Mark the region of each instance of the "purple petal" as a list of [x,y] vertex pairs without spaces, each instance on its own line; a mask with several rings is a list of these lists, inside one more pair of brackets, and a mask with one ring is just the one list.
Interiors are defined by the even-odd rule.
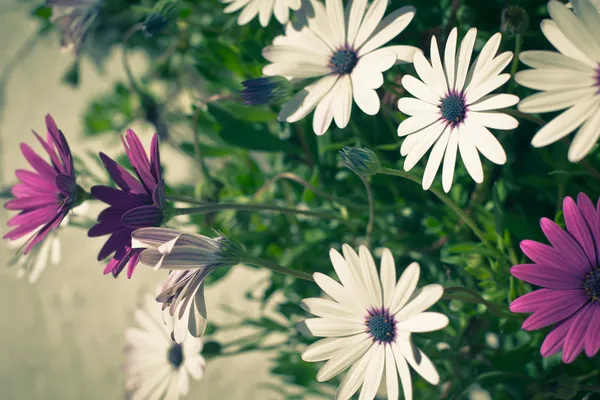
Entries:
[[159,226],[163,218],[162,211],[156,207],[148,205],[135,208],[128,211],[123,215],[122,219],[122,223],[126,226],[133,229],[141,228],[146,227]]
[[55,169],[51,166],[44,160],[32,149],[26,143],[21,143],[21,150],[23,155],[33,168],[41,175],[47,179],[53,179],[57,173]]
[[146,190],[130,172],[102,152],[100,152],[99,155],[104,165],[111,177],[120,188],[126,191],[141,194],[147,194]]
[[571,197],[565,197],[563,201],[563,210],[566,226],[568,231],[576,240],[585,253],[590,264],[594,266],[597,265],[596,250],[591,230],[574,201]]
[[152,196],[154,205],[160,209],[164,208],[165,198],[165,184],[164,180],[160,180],[154,191]]
[[18,198],[44,195],[51,196],[55,197],[56,193],[54,191],[50,193],[46,190],[38,187],[32,186],[22,183],[18,183],[11,188],[11,193],[13,196]]
[[162,178],[159,147],[158,134],[155,133],[152,139],[151,145],[151,149],[150,158],[151,159],[150,168],[156,182],[161,182]]
[[25,225],[35,227],[42,225],[51,221],[56,214],[58,210],[58,204],[52,204],[29,211],[22,212],[12,217],[8,222],[7,226],[14,226]]
[[584,277],[573,276],[577,271],[573,269],[558,268],[547,265],[533,264],[520,264],[512,267],[510,271],[513,276],[526,282],[542,287],[553,289],[573,289],[582,288]]
[[59,174],[56,178],[55,183],[57,187],[62,194],[66,196],[71,196],[74,192],[77,185],[76,184],[75,180],[72,176],[64,174]]
[[584,193],[580,193],[577,198],[577,205],[584,219],[589,227],[593,237],[593,241],[596,253],[596,259],[600,261],[600,215],[599,215],[590,199]]
[[525,255],[537,264],[542,264],[551,266],[557,268],[562,268],[566,265],[568,265],[568,261],[561,255],[561,253],[552,247],[541,243],[530,240],[523,240],[520,245],[522,250]]
[[34,131],[32,131],[42,146],[49,156],[54,167],[58,172],[63,173],[67,173],[57,154],[56,153],[53,148],[52,145],[47,142]]
[[523,330],[536,330],[556,323],[569,317],[575,313],[588,302],[588,298],[584,291],[580,289],[579,293],[571,296],[558,297],[541,307],[525,320],[522,326]]
[[139,176],[141,180],[149,191],[152,192],[155,188],[157,183],[153,177],[150,168],[150,164],[142,144],[135,132],[129,129],[125,136],[124,146],[128,156],[132,164]]
[[123,228],[123,229],[112,234],[105,243],[101,249],[98,255],[98,261],[102,261],[114,252],[118,253],[120,249],[122,249],[131,245],[131,229]]
[[594,313],[594,308],[591,303],[589,303],[581,309],[574,318],[573,322],[565,338],[562,357],[564,363],[571,363],[580,354],[584,347],[586,331],[589,329],[590,319]]
[[6,209],[13,210],[23,210],[27,211],[46,206],[51,205],[56,205],[57,201],[56,196],[38,195],[39,196],[22,197],[8,201],[4,206]]
[[117,208],[125,210],[140,206],[145,205],[151,202],[151,197],[147,195],[129,193],[121,190],[106,186],[95,186],[91,188],[91,193],[93,197],[106,203],[114,206]]
[[543,307],[550,302],[560,299],[561,302],[564,297],[568,297],[579,294],[583,291],[580,289],[559,290],[551,289],[539,289],[519,297],[512,302],[509,307],[510,311],[514,313],[527,313],[534,312]]
[[65,137],[61,131],[57,127],[55,122],[50,114],[47,114],[45,120],[48,131],[48,142],[54,146],[57,150],[61,160],[64,170],[60,172],[70,175],[74,175],[73,161],[69,147]]
[[130,279],[139,261],[143,249],[132,249],[131,252],[131,257],[128,265],[127,274],[128,279]]
[[564,342],[566,336],[571,325],[573,321],[574,317],[572,317],[563,321],[559,324],[548,334],[541,347],[540,352],[543,357],[548,357],[556,353],[562,349]]
[[121,221],[121,214],[116,216],[112,216],[108,218],[102,220],[91,228],[88,232],[88,237],[97,237],[106,235],[114,233],[120,230],[124,227]]
[[40,175],[30,171],[24,170],[16,170],[15,175],[25,184],[29,186],[33,186],[38,188],[47,192],[56,193],[57,190],[54,179],[50,180],[46,179]]
[[590,315],[589,326],[585,338],[585,345],[586,355],[591,358],[600,350],[600,303],[592,303],[594,310],[593,314]]
[[563,230],[554,222],[547,218],[542,218],[540,224],[544,233],[555,249],[562,253],[563,256],[569,260],[569,269],[573,269],[579,271],[583,275],[590,272],[591,266],[582,248],[572,236]]

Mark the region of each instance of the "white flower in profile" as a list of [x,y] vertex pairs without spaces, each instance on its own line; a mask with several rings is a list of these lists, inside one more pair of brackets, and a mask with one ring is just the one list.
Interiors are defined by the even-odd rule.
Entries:
[[245,25],[258,15],[261,26],[265,27],[269,24],[272,14],[282,24],[286,24],[289,20],[290,10],[296,11],[301,8],[302,0],[222,0],[222,2],[228,4],[224,11],[226,13],[232,13],[242,9],[237,21],[239,25]]
[[451,31],[445,47],[443,65],[435,36],[431,39],[430,64],[421,51],[415,54],[414,65],[420,80],[406,74],[402,80],[403,87],[416,98],[401,98],[398,102],[399,110],[410,116],[398,126],[398,136],[406,136],[401,148],[401,155],[406,156],[403,169],[409,172],[432,147],[422,180],[423,189],[429,189],[443,160],[442,182],[445,193],[449,191],[453,182],[455,165],[458,151],[468,172],[476,183],[483,182],[483,170],[479,153],[500,166],[506,162],[506,155],[500,143],[488,128],[507,130],[518,127],[517,119],[496,110],[516,105],[520,99],[516,96],[507,94],[489,94],[509,80],[510,74],[502,72],[512,59],[512,52],[504,52],[497,56],[502,34],[497,33],[489,39],[471,66],[471,59],[477,35],[476,28],[470,29],[462,41],[457,51],[457,28]]
[[329,379],[349,368],[338,389],[336,399],[350,399],[361,386],[360,400],[370,400],[374,399],[385,371],[388,399],[399,399],[399,375],[405,399],[411,400],[413,391],[409,365],[430,384],[438,384],[440,379],[435,367],[429,358],[411,342],[411,334],[438,330],[448,326],[449,319],[441,313],[425,311],[438,301],[443,293],[443,286],[434,283],[416,290],[420,271],[418,263],[412,263],[405,269],[397,283],[394,259],[389,249],[383,251],[379,276],[373,257],[366,247],[361,246],[358,256],[349,245],[343,245],[343,256],[335,250],[330,250],[330,257],[341,284],[324,274],[315,273],[313,277],[322,290],[334,300],[315,298],[304,299],[300,304],[304,309],[318,317],[305,320],[298,324],[298,330],[303,333],[326,338],[309,346],[302,354],[303,361],[314,362],[328,360],[317,373],[317,380],[321,382]]
[[134,248],[145,248],[140,257],[140,263],[159,269],[166,269],[171,270],[156,300],[168,311],[173,321],[173,338],[175,342],[180,343],[184,341],[187,336],[188,332],[194,337],[199,337],[205,332],[207,321],[207,314],[204,293],[204,281],[209,274],[217,268],[236,265],[241,261],[245,254],[241,246],[222,235],[214,239],[199,234],[191,233],[183,233],[177,230],[165,228],[142,228],[132,232],[132,243]]
[[306,22],[297,28],[291,23],[286,26],[285,34],[274,39],[273,44],[263,49],[263,56],[272,63],[263,68],[263,74],[269,76],[282,76],[298,81],[310,78],[316,80],[292,97],[283,107],[278,116],[281,121],[294,122],[299,121],[314,110],[313,129],[318,136],[324,134],[334,119],[339,128],[345,128],[349,122],[353,101],[368,115],[375,115],[380,109],[380,100],[375,90],[383,85],[384,80],[382,72],[387,71],[397,62],[411,62],[417,48],[410,46],[393,46],[381,47],[401,33],[414,17],[416,10],[412,7],[403,7],[383,18],[389,0],[374,0],[368,8],[366,0],[349,0],[344,10],[341,0],[327,0],[325,5],[312,0],[309,7],[303,7],[296,15]]
[[544,147],[557,141],[578,130],[568,150],[568,159],[572,162],[579,162],[590,152],[600,136],[600,13],[589,0],[572,0],[574,13],[563,4],[555,0],[548,2],[548,10],[552,20],[542,20],[541,29],[548,40],[558,51],[526,51],[520,54],[520,61],[534,69],[522,71],[516,74],[515,79],[521,85],[542,91],[522,100],[518,106],[520,111],[528,113],[541,113],[565,110],[537,132],[532,141],[533,147]]
[[174,400],[188,394],[190,383],[190,377],[195,380],[201,379],[205,370],[205,361],[201,354],[203,343],[201,339],[189,337],[181,344],[174,343],[171,339],[170,335],[172,327],[170,320],[163,321],[160,305],[154,299],[150,294],[146,294],[141,308],[135,311],[135,319],[139,327],[127,329],[125,333],[125,361],[124,365],[125,379],[125,388],[131,400],[156,399],[165,399]]

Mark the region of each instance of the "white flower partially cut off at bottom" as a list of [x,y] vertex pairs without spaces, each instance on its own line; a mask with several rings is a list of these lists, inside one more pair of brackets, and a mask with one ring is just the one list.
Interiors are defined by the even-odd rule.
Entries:
[[135,312],[135,319],[140,327],[127,329],[125,335],[125,388],[129,395],[131,400],[175,400],[188,394],[190,385],[190,377],[195,380],[201,379],[205,370],[205,361],[201,354],[203,346],[202,340],[190,336],[181,344],[174,343],[171,339],[172,324],[170,319],[163,320],[160,306],[151,295],[147,294],[144,298],[143,306]]
[[450,190],[453,182],[457,156],[459,152],[468,173],[476,183],[482,183],[484,176],[480,153],[495,164],[502,165],[507,161],[506,154],[499,141],[488,129],[511,130],[518,126],[518,120],[500,110],[518,104],[519,97],[509,94],[490,94],[509,80],[511,74],[501,73],[512,60],[513,54],[509,51],[496,55],[500,46],[501,34],[497,33],[489,39],[471,66],[471,59],[477,35],[476,28],[470,29],[457,49],[457,29],[453,28],[448,38],[442,60],[435,36],[431,39],[431,64],[421,52],[415,53],[414,66],[420,80],[407,74],[402,78],[402,86],[416,98],[401,98],[398,102],[399,110],[410,116],[398,126],[398,135],[405,138],[401,148],[401,155],[406,157],[404,164],[404,171],[410,171],[431,148],[422,182],[423,189],[429,189],[442,163],[442,182],[445,193]]
[[297,329],[303,333],[326,338],[309,346],[302,354],[302,359],[308,362],[327,361],[317,374],[317,380],[323,382],[349,369],[338,388],[336,400],[348,400],[362,385],[359,400],[374,400],[384,374],[386,378],[387,395],[389,400],[398,400],[400,381],[405,399],[412,400],[413,394],[410,367],[431,384],[438,384],[440,379],[434,364],[411,340],[411,333],[429,332],[442,329],[450,323],[446,315],[435,312],[424,312],[440,299],[443,293],[443,287],[435,283],[416,290],[421,268],[415,262],[406,267],[397,283],[394,259],[389,249],[385,249],[382,256],[380,274],[378,274],[374,259],[368,249],[362,245],[358,255],[349,245],[343,245],[343,256],[332,248],[330,255],[332,263],[341,283],[321,273],[315,273],[313,277],[322,290],[333,299],[317,298],[304,299],[301,304],[304,309],[318,317],[305,320],[298,324]]
[[248,23],[258,15],[261,26],[266,27],[270,21],[273,14],[281,24],[286,24],[289,20],[291,10],[296,11],[301,7],[302,0],[222,0],[222,2],[228,4],[224,11],[226,13],[232,13],[242,9],[236,22],[240,25],[244,25]]

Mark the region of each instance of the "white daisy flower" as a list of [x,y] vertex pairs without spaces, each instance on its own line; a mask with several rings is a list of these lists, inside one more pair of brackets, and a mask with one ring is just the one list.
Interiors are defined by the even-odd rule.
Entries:
[[510,74],[500,74],[514,57],[511,51],[496,56],[501,40],[501,34],[497,33],[489,39],[471,66],[471,58],[477,34],[476,28],[470,29],[462,41],[457,54],[457,28],[451,31],[446,44],[443,65],[435,36],[432,37],[430,54],[432,60],[431,65],[420,51],[415,54],[414,65],[420,80],[406,74],[402,80],[403,87],[416,98],[401,98],[398,102],[398,109],[411,117],[403,121],[398,128],[398,136],[407,136],[401,147],[401,155],[406,156],[403,169],[409,172],[431,147],[432,148],[425,170],[422,183],[423,189],[427,190],[431,185],[443,160],[442,180],[444,191],[448,192],[452,186],[458,150],[470,176],[478,183],[483,182],[483,169],[478,152],[493,162],[501,165],[506,162],[506,155],[500,143],[488,128],[507,130],[516,128],[519,124],[516,119],[504,113],[493,111],[518,104],[519,98],[509,94],[489,94],[509,80]]
[[341,283],[321,273],[315,273],[313,277],[322,290],[334,300],[315,298],[304,299],[300,304],[304,309],[318,317],[308,319],[298,324],[297,329],[303,333],[326,338],[311,345],[303,352],[302,359],[308,362],[327,361],[317,374],[317,380],[321,382],[330,379],[350,367],[337,390],[336,399],[349,399],[362,386],[359,399],[373,400],[385,371],[388,399],[399,399],[399,375],[405,399],[412,399],[412,385],[409,365],[429,383],[436,385],[440,379],[435,367],[429,358],[411,342],[411,334],[415,332],[429,332],[445,328],[450,322],[445,315],[435,312],[424,312],[439,300],[443,293],[443,286],[436,284],[428,285],[416,291],[420,270],[418,263],[412,263],[405,269],[397,283],[394,259],[389,249],[383,251],[379,277],[372,254],[362,245],[358,255],[349,245],[343,245],[343,256],[335,250],[330,250],[330,258]]
[[325,6],[314,0],[310,0],[311,7],[303,7],[296,15],[307,22],[297,29],[291,23],[286,26],[286,33],[275,38],[272,45],[263,49],[263,56],[272,63],[264,67],[263,74],[269,76],[284,76],[290,79],[301,80],[311,78],[318,78],[294,96],[284,105],[278,117],[280,121],[294,122],[299,121],[314,110],[313,129],[318,136],[326,132],[333,119],[340,128],[346,127],[349,122],[353,100],[366,114],[374,115],[379,111],[380,101],[375,90],[383,85],[384,80],[382,72],[387,71],[398,61],[410,63],[417,48],[410,46],[393,46],[381,47],[401,33],[414,17],[416,10],[412,7],[403,7],[383,18],[389,0],[374,0],[368,8],[366,0],[348,0],[345,11],[341,0],[327,0]]
[[289,20],[290,10],[296,11],[301,8],[302,0],[221,0],[228,5],[224,10],[225,13],[232,13],[244,8],[239,16],[237,21],[239,25],[245,25],[258,15],[261,26],[265,27],[269,24],[272,14],[282,24],[286,24]]
[[142,308],[135,311],[135,319],[141,328],[128,328],[125,333],[125,388],[131,400],[154,399],[163,399],[174,400],[188,394],[190,383],[190,376],[195,380],[201,379],[205,370],[205,361],[201,354],[203,343],[200,339],[188,337],[183,344],[174,343],[170,338],[172,326],[170,320],[163,321],[160,306],[150,294],[146,294]]
[[562,3],[553,0],[548,3],[548,10],[552,19],[542,21],[541,30],[548,40],[558,51],[526,51],[520,54],[520,61],[533,68],[516,74],[515,80],[523,86],[542,91],[524,99],[518,105],[520,112],[535,113],[553,112],[567,109],[539,130],[533,138],[531,143],[535,147],[543,147],[558,141],[578,129],[568,151],[568,161],[577,162],[583,159],[591,150],[600,136],[600,14],[590,0],[573,0],[575,14]]

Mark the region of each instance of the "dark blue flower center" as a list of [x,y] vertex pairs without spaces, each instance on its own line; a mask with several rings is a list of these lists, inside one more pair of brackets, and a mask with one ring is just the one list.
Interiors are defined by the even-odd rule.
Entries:
[[351,73],[358,61],[358,57],[356,51],[348,48],[343,48],[336,51],[332,56],[329,63],[329,67],[331,68],[334,73],[342,75]]
[[457,125],[463,122],[466,116],[467,107],[463,95],[453,93],[446,96],[441,102],[441,109],[442,117],[448,122],[454,125]]
[[378,310],[370,310],[365,323],[368,329],[368,333],[372,336],[373,340],[382,343],[390,343],[394,341],[396,337],[396,320],[390,315],[388,310],[384,309],[380,309]]
[[179,344],[175,344],[175,342],[170,348],[168,352],[168,360],[174,368],[178,368],[182,365],[184,358],[182,348],[183,347]]
[[600,302],[600,269],[593,269],[586,277],[584,283],[584,289],[591,301],[596,301]]

